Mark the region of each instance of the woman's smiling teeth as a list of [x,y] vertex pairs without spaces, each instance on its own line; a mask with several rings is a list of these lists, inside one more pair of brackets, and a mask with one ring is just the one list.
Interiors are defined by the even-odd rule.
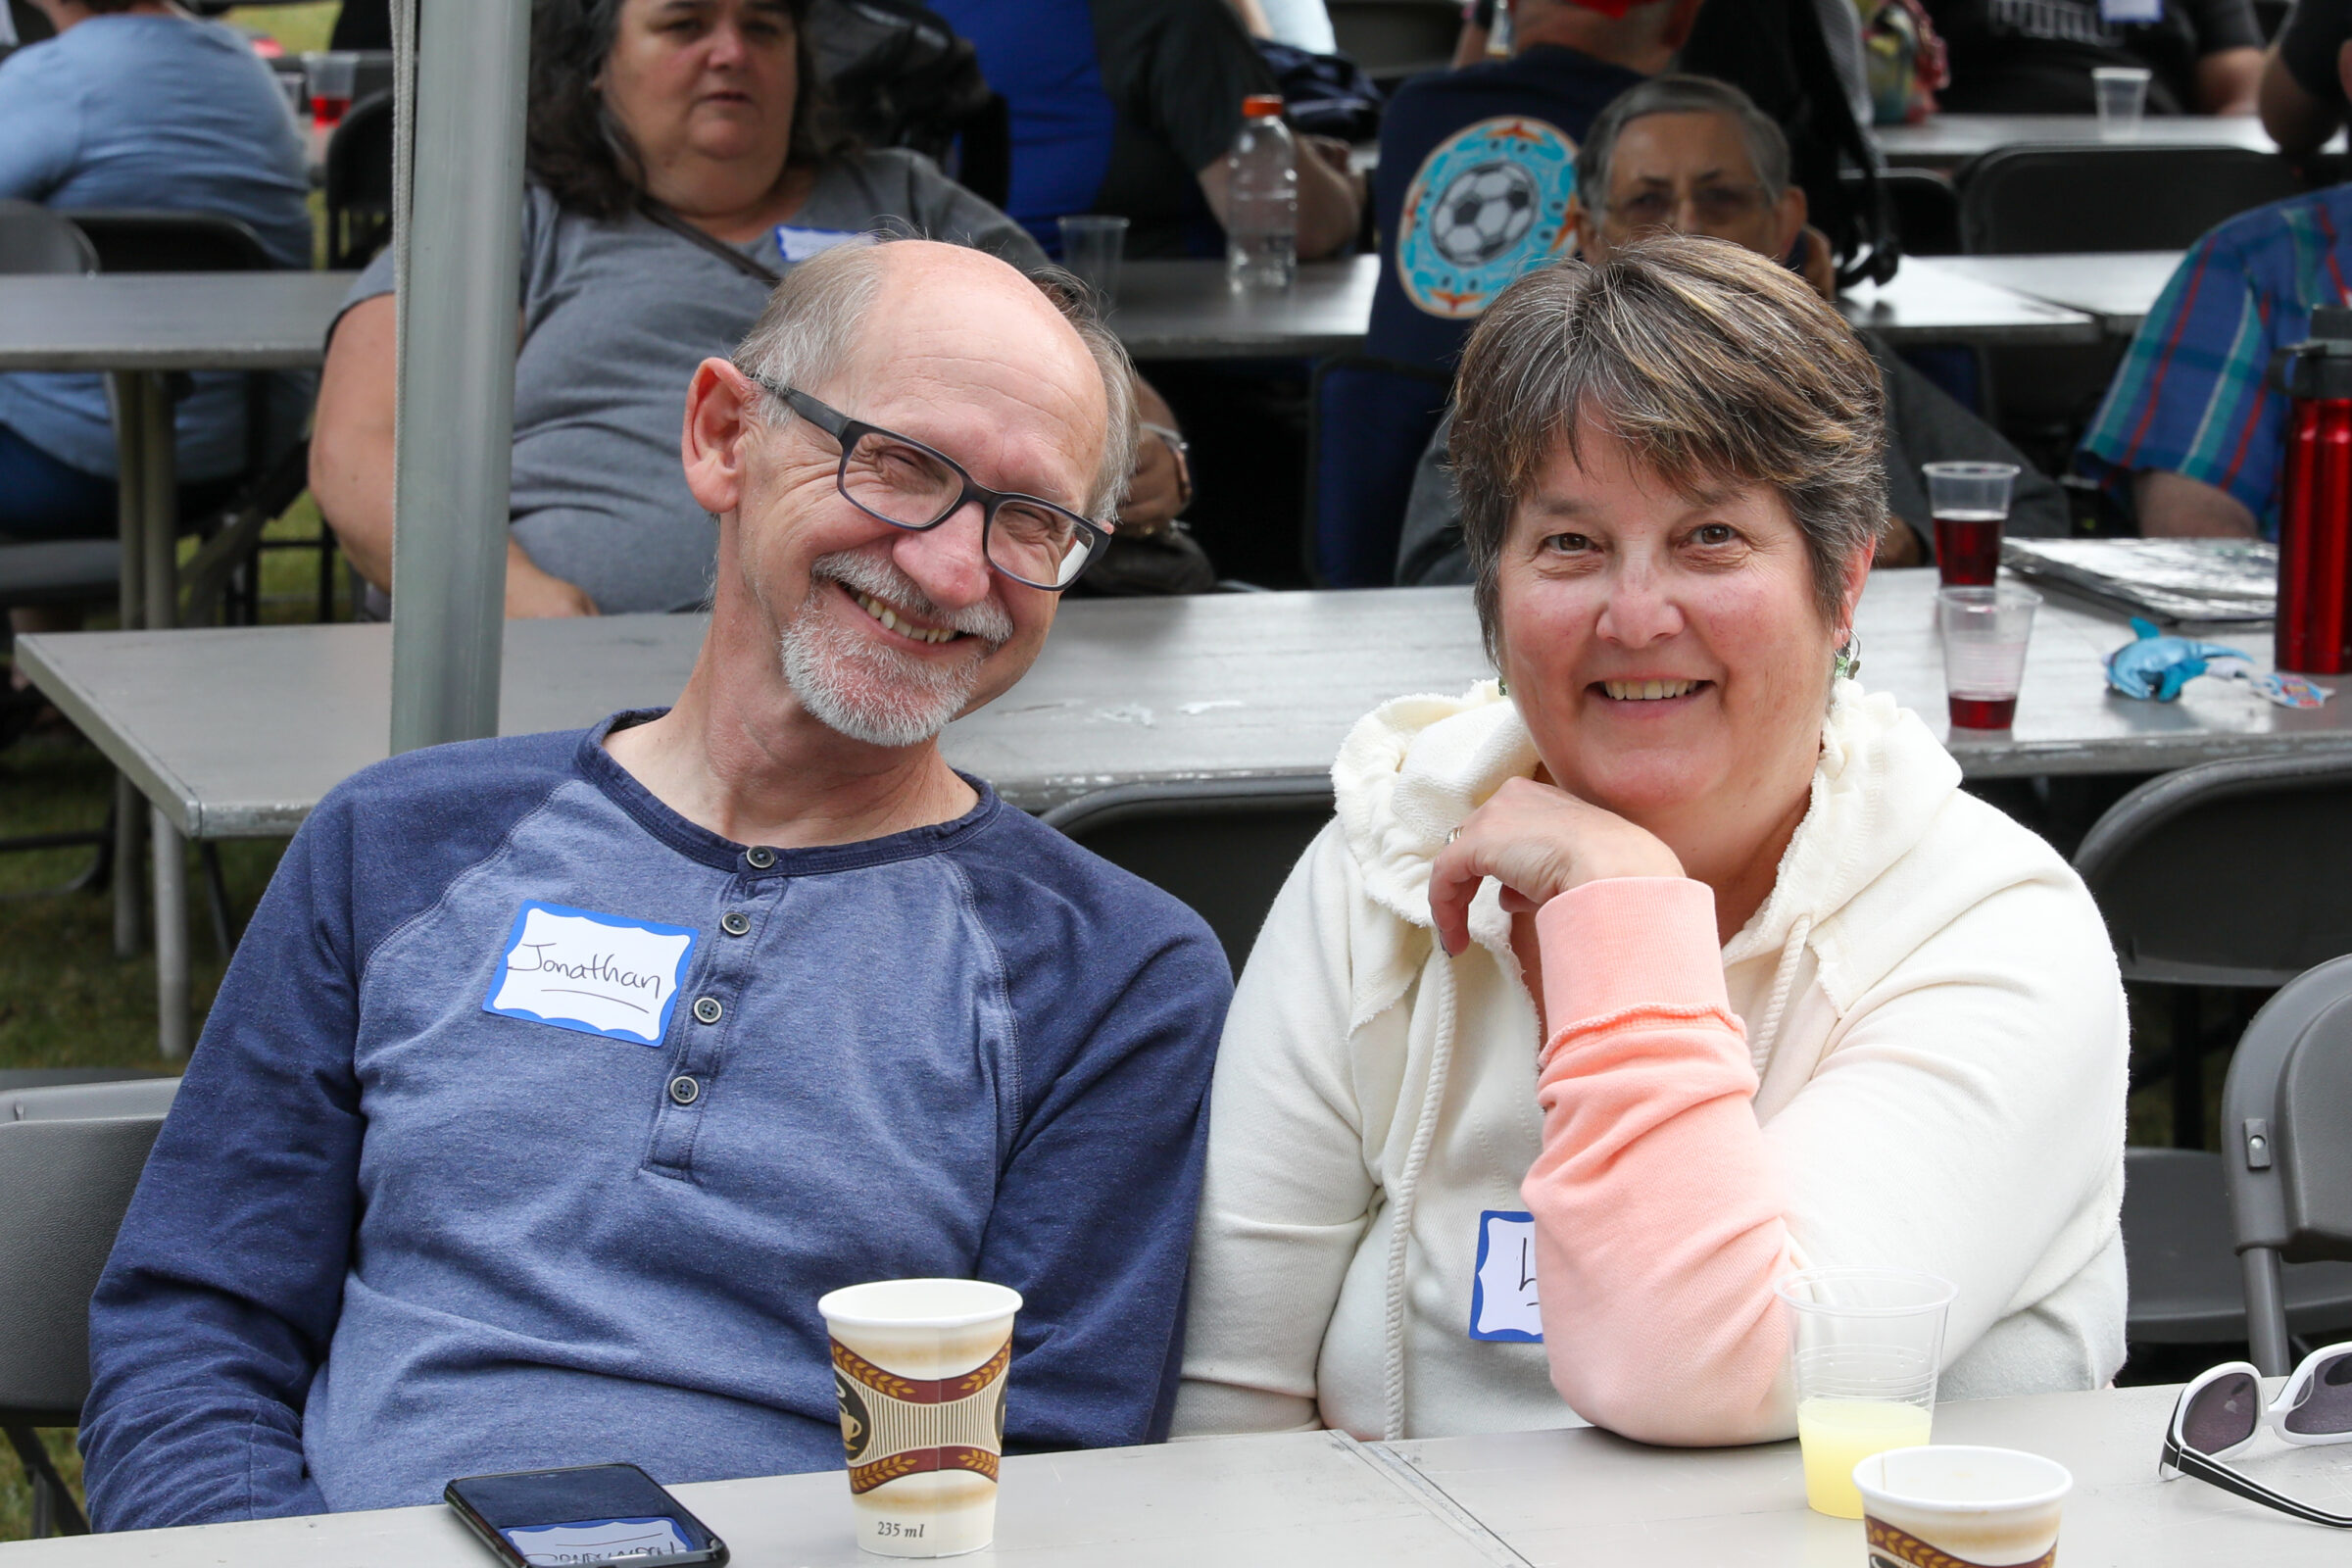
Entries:
[[1652,680],[1635,681],[1604,681],[1600,683],[1607,697],[1616,701],[1653,701],[1683,697],[1695,691],[1703,682],[1692,680]]
[[864,593],[852,590],[853,598],[866,613],[885,627],[918,641],[935,644],[948,642],[960,635],[952,628],[922,625],[901,615],[882,602]]

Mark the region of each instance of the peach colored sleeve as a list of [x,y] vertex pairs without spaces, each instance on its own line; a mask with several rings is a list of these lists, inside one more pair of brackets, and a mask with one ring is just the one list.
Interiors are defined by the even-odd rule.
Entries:
[[1521,1190],[1535,1221],[1542,1316],[1552,1381],[1584,1418],[1639,1441],[1710,1446],[1784,1436],[1786,1331],[1772,1287],[1791,1266],[1784,1200],[1751,1103],[1758,1082],[1724,988],[1711,890],[1681,878],[1621,878],[1587,883],[1547,902],[1537,915],[1549,1037],[1539,1066],[1544,1146]]

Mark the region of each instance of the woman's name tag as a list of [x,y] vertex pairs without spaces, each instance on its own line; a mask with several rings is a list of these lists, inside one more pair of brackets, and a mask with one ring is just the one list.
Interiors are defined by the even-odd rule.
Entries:
[[1476,1340],[1541,1344],[1543,1331],[1533,1251],[1536,1225],[1531,1212],[1488,1210],[1480,1216],[1469,1337]]
[[665,1032],[697,935],[693,929],[579,909],[533,900],[523,904],[511,930],[484,1011],[534,1020],[562,1028],[648,1046],[659,1046]]

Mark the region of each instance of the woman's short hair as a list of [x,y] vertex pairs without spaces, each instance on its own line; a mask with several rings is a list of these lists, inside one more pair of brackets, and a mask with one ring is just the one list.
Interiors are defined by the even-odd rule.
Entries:
[[1795,272],[1730,242],[1697,236],[1664,235],[1624,246],[1600,267],[1565,260],[1521,277],[1487,310],[1468,341],[1456,381],[1456,411],[1449,448],[1478,609],[1490,655],[1499,657],[1497,564],[1518,503],[1562,444],[1581,462],[1580,429],[1586,421],[1619,439],[1649,470],[1679,491],[1694,494],[1724,483],[1769,486],[1783,499],[1805,539],[1816,601],[1826,620],[1839,611],[1845,570],[1876,539],[1886,514],[1883,391],[1876,362],[1844,320]]
[[[626,0],[533,0],[526,132],[526,167],[530,176],[549,190],[564,208],[597,218],[611,219],[633,209],[645,189],[640,153],[607,106],[597,81],[612,49]],[[812,0],[781,0],[795,28],[797,91],[788,163],[812,165],[850,149],[850,142],[832,129],[808,24]]]

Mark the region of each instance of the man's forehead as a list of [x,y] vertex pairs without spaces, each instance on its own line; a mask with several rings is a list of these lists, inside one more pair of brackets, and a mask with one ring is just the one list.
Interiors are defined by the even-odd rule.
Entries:
[[1657,177],[1666,173],[1699,173],[1715,172],[1730,177],[1752,178],[1755,172],[1745,140],[1730,115],[1710,110],[1663,112],[1635,119],[1621,128],[1611,158],[1610,182],[1623,178]]

